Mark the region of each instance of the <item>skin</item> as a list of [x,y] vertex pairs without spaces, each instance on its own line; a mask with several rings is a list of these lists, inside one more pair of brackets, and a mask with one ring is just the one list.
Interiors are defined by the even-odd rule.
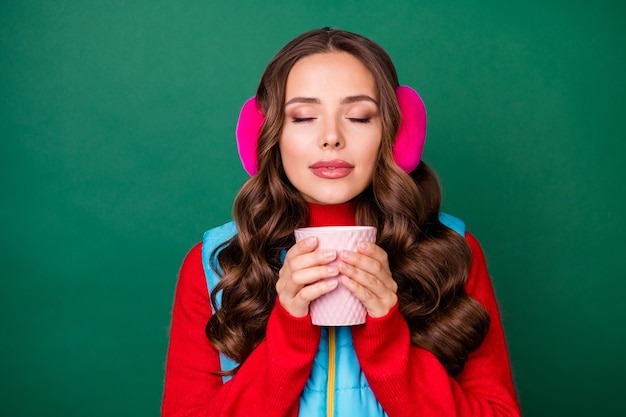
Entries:
[[[285,172],[290,181],[303,196],[306,201],[322,204],[337,204],[351,200],[365,190],[371,182],[381,142],[382,128],[378,105],[378,93],[374,78],[359,60],[347,53],[325,53],[304,57],[296,63],[289,74],[286,85],[285,118],[279,141],[279,147]],[[321,178],[311,169],[312,165],[321,161],[334,161],[341,160],[353,167],[349,175],[341,178]]]
[[[358,59],[344,51],[311,55],[301,59],[294,65],[287,79],[286,91],[285,122],[279,143],[283,163],[287,176],[306,201],[322,204],[339,204],[349,201],[364,191],[371,182],[382,135],[382,127],[378,106],[378,91],[374,77]],[[281,306],[294,317],[305,317],[312,301],[336,288],[339,280],[362,302],[371,317],[384,317],[397,303],[397,285],[392,277],[386,252],[374,243],[362,242],[358,244],[358,252],[345,251],[341,252],[316,250],[317,242],[315,238],[309,238],[295,244],[287,253],[276,286]],[[311,165],[320,160],[340,160],[348,162],[353,167],[347,175],[340,178],[320,178],[312,172]],[[338,257],[340,261],[337,266],[327,265]]]

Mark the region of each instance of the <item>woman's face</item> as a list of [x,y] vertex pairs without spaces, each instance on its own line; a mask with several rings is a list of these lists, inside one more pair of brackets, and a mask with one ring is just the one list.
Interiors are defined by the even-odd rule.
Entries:
[[337,204],[349,201],[365,190],[371,182],[382,137],[382,126],[378,102],[379,98],[374,77],[358,59],[345,52],[318,53],[301,59],[292,68],[287,79],[285,103],[285,119],[279,143],[282,161],[288,179],[307,201],[320,204]]

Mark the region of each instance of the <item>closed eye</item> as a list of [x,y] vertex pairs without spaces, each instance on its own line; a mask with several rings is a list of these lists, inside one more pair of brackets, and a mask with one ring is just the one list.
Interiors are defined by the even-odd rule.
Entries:
[[293,117],[292,120],[293,123],[303,123],[310,122],[316,119],[317,118],[309,117],[305,118],[297,117]]
[[365,118],[349,118],[350,121],[356,123],[361,123],[365,124],[366,123],[370,123],[371,119],[372,118],[369,117]]

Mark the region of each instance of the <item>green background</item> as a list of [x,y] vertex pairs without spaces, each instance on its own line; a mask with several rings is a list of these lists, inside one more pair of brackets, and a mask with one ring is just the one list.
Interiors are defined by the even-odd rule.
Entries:
[[425,158],[437,171],[444,187],[444,210],[463,218],[484,247],[502,311],[518,393],[525,416],[622,416],[626,367],[624,234],[626,127],[626,9],[616,1],[328,1],[162,1],[21,0],[0,4],[0,243],[0,379],[0,415],[5,416],[153,416],[159,414],[172,296],[181,259],[207,228],[229,221],[232,199],[246,176],[238,161],[233,133],[240,105],[253,93],[266,63],[283,44],[305,30],[330,25],[363,34],[384,45],[396,63],[401,81],[419,90],[430,112]]

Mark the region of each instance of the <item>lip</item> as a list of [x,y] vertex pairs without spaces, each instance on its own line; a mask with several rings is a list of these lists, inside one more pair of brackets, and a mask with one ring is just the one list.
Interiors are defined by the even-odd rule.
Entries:
[[337,179],[345,177],[351,173],[354,169],[353,165],[343,160],[334,159],[336,160],[320,160],[309,166],[313,174],[321,178],[328,179]]

